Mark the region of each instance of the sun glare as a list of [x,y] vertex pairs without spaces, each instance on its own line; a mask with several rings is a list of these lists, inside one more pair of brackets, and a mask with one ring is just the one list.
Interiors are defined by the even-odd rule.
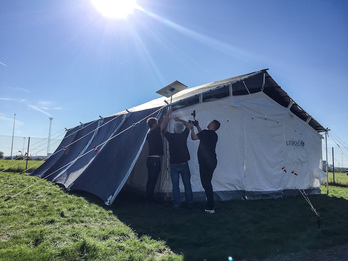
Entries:
[[101,14],[105,17],[115,19],[123,19],[130,15],[136,7],[136,0],[91,0],[92,3]]

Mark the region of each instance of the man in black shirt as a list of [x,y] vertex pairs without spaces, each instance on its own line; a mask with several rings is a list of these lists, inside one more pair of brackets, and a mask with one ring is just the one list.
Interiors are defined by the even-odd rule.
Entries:
[[216,150],[216,146],[218,139],[216,132],[220,126],[220,122],[216,120],[212,120],[207,127],[207,130],[202,130],[197,120],[195,123],[198,132],[197,135],[194,131],[193,125],[190,126],[191,130],[191,136],[192,140],[201,140],[198,149],[198,159],[199,167],[201,182],[206,194],[207,202],[205,211],[212,214],[215,213],[214,207],[214,203],[213,188],[211,183],[214,171],[217,165]]
[[[181,175],[185,190],[185,196],[188,207],[192,207],[193,201],[193,197],[191,183],[190,179],[191,177],[188,162],[190,160],[190,156],[187,145],[187,138],[189,134],[189,123],[174,116],[175,121],[177,121],[174,126],[174,133],[169,133],[168,131],[164,131],[164,135],[168,141],[169,145],[170,161],[170,170],[173,189],[173,207],[176,209],[180,208],[181,204],[180,195],[179,180]],[[186,126],[185,131],[183,124]]]
[[155,188],[161,169],[161,160],[164,153],[163,148],[163,142],[162,138],[161,133],[165,127],[169,119],[170,112],[168,111],[162,120],[161,125],[156,118],[152,117],[147,120],[147,123],[150,129],[147,135],[146,139],[149,145],[149,152],[147,160],[148,178],[146,189],[148,202],[150,206],[154,206],[154,192]]

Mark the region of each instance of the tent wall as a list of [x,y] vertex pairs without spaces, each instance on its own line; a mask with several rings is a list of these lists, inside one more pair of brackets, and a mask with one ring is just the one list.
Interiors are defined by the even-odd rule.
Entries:
[[[219,139],[217,145],[218,164],[213,177],[213,186],[216,199],[226,200],[236,198],[246,197],[250,199],[282,197],[286,190],[305,189],[314,192],[318,190],[325,174],[320,170],[321,158],[321,136],[306,123],[295,116],[286,108],[280,105],[263,93],[259,92],[250,95],[232,96],[200,103],[174,111],[173,114],[183,119],[188,120],[192,119],[191,113],[194,109],[203,130],[211,120],[216,119],[221,122],[221,127],[217,132]],[[204,195],[198,169],[197,152],[199,141],[192,141],[189,135],[188,144],[191,157],[189,163],[191,174],[192,188],[196,199]],[[127,183],[131,187],[145,191],[145,185],[147,176],[146,169],[146,146]],[[171,192],[170,176],[164,166],[156,191],[166,195]],[[168,127],[169,131],[173,133],[174,120],[170,120]],[[167,156],[164,156],[163,165],[167,165]],[[184,191],[182,182],[180,191]]]
[[48,175],[50,174],[51,175],[55,174],[50,171],[51,168],[55,169],[54,168],[53,166],[58,162],[60,158],[64,156],[64,153],[63,148],[65,148],[71,144],[75,139],[77,133],[80,128],[80,126],[78,126],[69,130],[68,130],[64,138],[61,143],[56,150],[45,163],[31,173],[31,175],[39,176],[40,177],[49,179]]
[[[81,125],[73,129],[68,131],[63,140],[61,144],[49,159],[50,162],[52,158],[56,161],[47,168],[46,163],[42,165],[30,175],[39,176],[48,180],[52,180],[58,176],[59,176],[62,171],[70,166],[73,161],[81,155],[84,149],[91,139],[98,125],[98,121],[94,121],[89,123],[84,126]],[[63,146],[64,143],[67,146]]]
[[[145,120],[150,116],[157,116],[153,114],[159,109],[151,109],[108,117],[97,121],[85,124],[85,128],[81,127],[74,135],[74,141],[68,146],[64,152],[57,150],[53,155],[61,155],[49,169],[44,164],[30,175],[46,177],[56,183],[61,184],[69,190],[80,190],[89,192],[103,199],[106,204],[111,204],[124,185],[142,149],[148,128]],[[62,143],[66,142],[65,138]]]

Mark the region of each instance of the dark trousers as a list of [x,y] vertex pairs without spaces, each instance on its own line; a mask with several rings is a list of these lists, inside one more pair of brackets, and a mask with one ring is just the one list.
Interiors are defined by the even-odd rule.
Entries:
[[201,182],[203,187],[205,191],[207,202],[206,209],[210,210],[214,209],[214,200],[213,189],[211,181],[212,181],[213,173],[217,165],[217,161],[215,160],[208,163],[204,162],[199,162],[199,167]]
[[146,189],[148,202],[149,204],[153,204],[154,202],[154,192],[155,188],[159,175],[161,168],[161,158],[152,157],[148,157],[147,162],[148,175],[148,179]]

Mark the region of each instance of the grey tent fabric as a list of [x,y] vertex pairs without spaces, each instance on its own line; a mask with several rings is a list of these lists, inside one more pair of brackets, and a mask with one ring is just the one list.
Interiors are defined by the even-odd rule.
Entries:
[[67,131],[67,132],[64,138],[61,143],[53,154],[45,162],[45,163],[31,173],[31,175],[39,176],[39,177],[48,179],[50,178],[49,173],[52,175],[56,173],[52,173],[51,169],[55,169],[54,165],[59,165],[58,161],[62,158],[64,158],[64,149],[68,146],[73,142],[80,127],[78,126]]
[[84,125],[87,127],[80,126],[69,130],[61,144],[49,160],[39,168],[30,174],[33,176],[38,176],[62,185],[70,190],[79,190],[89,192],[103,199],[106,204],[111,204],[124,185],[135,163],[144,143],[148,129],[146,119],[155,112],[159,111],[157,107],[152,109],[111,116]]

